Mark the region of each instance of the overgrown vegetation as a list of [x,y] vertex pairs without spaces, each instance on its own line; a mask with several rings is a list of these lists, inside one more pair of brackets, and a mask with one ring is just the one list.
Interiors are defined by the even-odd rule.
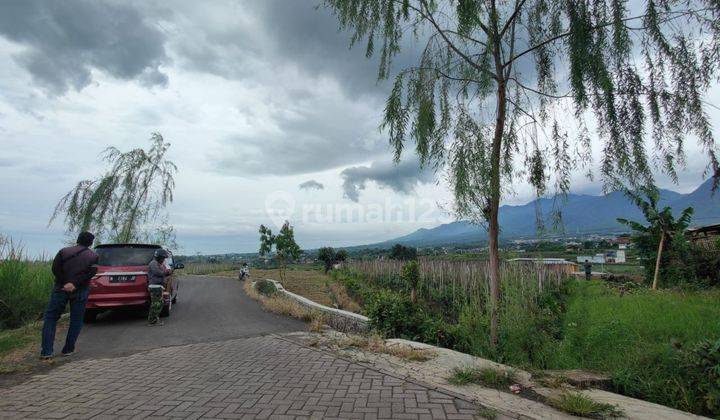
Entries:
[[0,237],[0,329],[15,328],[22,326],[28,322],[37,320],[41,317],[49,296],[54,280],[49,263],[41,261],[30,261],[23,254],[22,250],[10,240]]
[[[417,300],[414,304],[410,297],[411,285],[404,280],[402,269],[389,262],[351,264],[351,268],[335,273],[335,277],[361,305],[377,331],[387,336],[411,339],[445,347],[526,369],[582,369],[608,373],[612,379],[611,389],[616,392],[700,414],[719,416],[718,361],[720,357],[720,290],[665,290],[653,291],[649,288],[593,281],[545,281],[541,291],[537,284],[539,272],[533,273],[507,265],[501,270],[500,342],[495,348],[487,337],[490,326],[487,305],[482,293],[485,289],[474,289],[452,279],[453,270],[447,270],[441,278],[427,262],[419,261],[420,275]],[[473,276],[470,266],[464,266],[466,276]]]
[[567,310],[563,318],[561,339],[550,343],[544,348],[542,362],[535,366],[541,368],[566,369],[581,368],[610,373],[613,390],[620,393],[701,414],[718,416],[720,411],[716,405],[707,406],[704,401],[711,401],[720,390],[712,375],[713,357],[718,357],[706,340],[720,340],[720,291],[677,291],[641,289],[624,294],[599,282],[573,282],[567,303]]

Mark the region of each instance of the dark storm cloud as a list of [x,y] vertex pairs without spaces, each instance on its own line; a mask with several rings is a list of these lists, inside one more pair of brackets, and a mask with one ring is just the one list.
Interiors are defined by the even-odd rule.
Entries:
[[375,182],[380,188],[389,188],[397,192],[404,194],[411,194],[419,184],[428,184],[434,182],[434,172],[429,168],[421,168],[418,159],[410,159],[397,164],[386,161],[375,161],[369,166],[359,166],[347,168],[341,172],[341,176],[344,180],[343,185],[344,197],[358,203],[359,199],[360,191],[365,189],[367,182]]
[[376,112],[364,102],[356,103],[331,95],[307,93],[308,97],[303,101],[283,99],[282,109],[270,116],[270,120],[262,125],[275,129],[253,135],[241,134],[223,140],[221,151],[208,154],[213,170],[219,173],[244,176],[305,174],[330,169],[376,158],[387,152],[388,144],[384,135],[378,131]]
[[138,11],[124,3],[101,2],[92,0],[47,1],[41,0],[7,0],[2,3],[0,17],[0,35],[25,47],[24,51],[14,57],[17,63],[26,69],[36,82],[52,93],[61,94],[70,89],[81,90],[92,82],[92,70],[97,69],[119,79],[136,79],[145,86],[167,85],[167,77],[158,67],[167,61],[164,44],[164,35],[154,26],[148,23]]
[[321,183],[312,179],[307,181],[300,184],[299,187],[302,190],[320,190],[324,189],[324,185]]

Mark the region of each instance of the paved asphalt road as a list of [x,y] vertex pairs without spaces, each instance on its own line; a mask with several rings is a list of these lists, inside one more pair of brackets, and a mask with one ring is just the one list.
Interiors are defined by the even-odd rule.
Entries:
[[[180,285],[177,304],[173,306],[170,316],[163,319],[165,325],[161,327],[151,327],[147,326],[144,312],[112,311],[101,314],[95,323],[85,325],[77,344],[77,358],[97,358],[130,354],[140,351],[169,346],[226,340],[275,333],[295,331],[306,329],[305,324],[296,320],[264,311],[258,303],[247,296],[242,289],[242,283],[234,279],[209,276],[185,276],[180,278]],[[61,348],[65,336],[58,334],[56,346],[56,352]]]

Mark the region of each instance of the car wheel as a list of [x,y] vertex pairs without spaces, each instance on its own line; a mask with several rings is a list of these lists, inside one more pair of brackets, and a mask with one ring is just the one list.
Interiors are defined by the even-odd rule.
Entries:
[[88,323],[92,323],[96,322],[99,311],[90,309],[89,309],[85,311],[84,318],[84,322]]
[[173,302],[171,301],[166,305],[164,305],[160,313],[160,317],[168,317],[170,314]]

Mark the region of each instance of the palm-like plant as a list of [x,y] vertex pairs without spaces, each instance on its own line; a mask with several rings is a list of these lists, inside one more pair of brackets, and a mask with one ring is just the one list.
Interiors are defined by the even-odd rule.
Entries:
[[638,206],[642,212],[649,225],[646,226],[638,222],[632,221],[622,218],[617,219],[618,222],[628,226],[640,236],[659,237],[659,242],[654,273],[652,287],[653,291],[657,289],[660,265],[665,243],[676,235],[682,235],[685,230],[689,225],[694,211],[691,206],[683,210],[678,218],[673,217],[671,208],[667,206],[660,210],[658,206],[659,202],[659,193],[657,189],[652,187],[642,187],[635,191],[626,190],[625,192],[632,202]]

